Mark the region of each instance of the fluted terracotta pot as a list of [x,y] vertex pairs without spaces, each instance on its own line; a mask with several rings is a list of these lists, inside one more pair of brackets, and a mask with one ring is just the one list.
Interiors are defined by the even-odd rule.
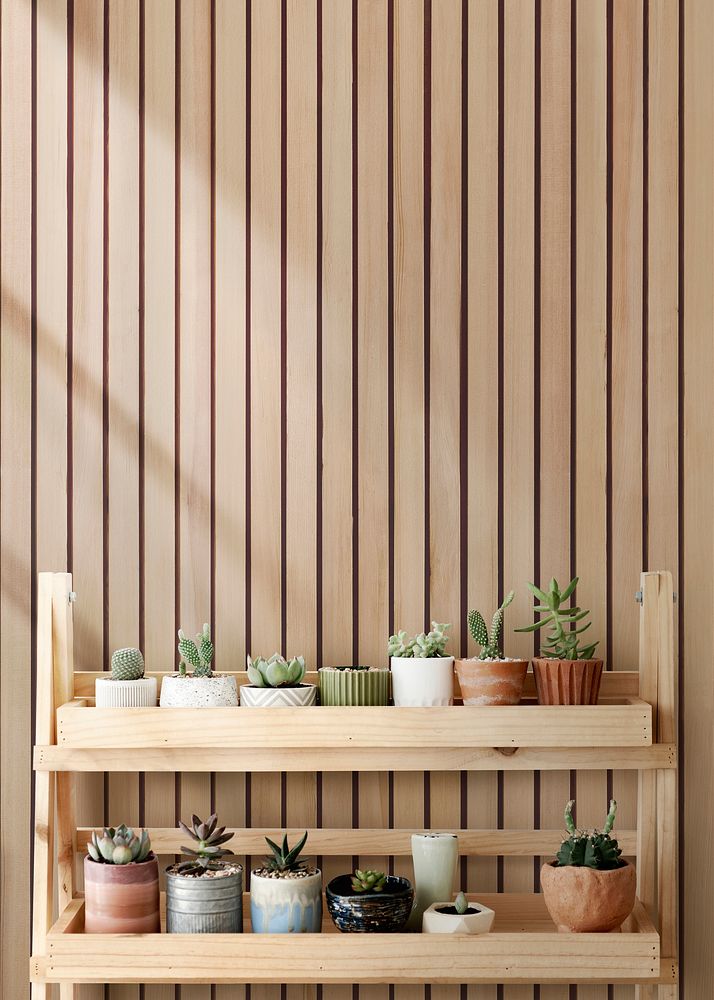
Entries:
[[618,929],[631,913],[635,905],[636,887],[635,868],[626,861],[617,869],[602,871],[585,867],[559,866],[554,861],[543,865],[541,869],[541,883],[546,907],[560,932],[608,932]]
[[583,660],[563,660],[544,658],[534,658],[532,662],[538,698],[540,705],[597,705],[603,666],[603,661],[599,659]]
[[476,658],[455,659],[455,666],[461,690],[464,705],[483,705],[498,706],[519,704],[521,698],[529,661],[523,660],[480,660]]
[[157,858],[153,855],[145,861],[123,865],[102,864],[94,861],[87,854],[84,861],[85,905],[85,933],[158,933],[160,929],[159,900],[159,875]]

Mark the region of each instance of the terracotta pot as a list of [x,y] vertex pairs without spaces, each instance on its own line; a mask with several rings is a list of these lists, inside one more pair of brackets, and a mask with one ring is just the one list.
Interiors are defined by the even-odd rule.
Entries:
[[521,660],[480,660],[475,658],[455,659],[455,666],[461,689],[464,705],[485,705],[498,706],[519,704],[521,698],[529,661]]
[[538,700],[541,705],[597,705],[603,666],[603,661],[598,659],[588,660],[561,660],[545,658],[534,658],[533,665]]
[[636,891],[636,878],[634,866],[626,862],[618,869],[602,871],[584,867],[560,866],[553,862],[542,865],[541,882],[546,907],[560,932],[608,932],[618,929],[631,913],[635,905]]
[[153,856],[143,862],[124,865],[103,864],[95,862],[87,854],[84,861],[85,905],[85,933],[158,933],[160,929],[159,902],[159,875],[157,859]]

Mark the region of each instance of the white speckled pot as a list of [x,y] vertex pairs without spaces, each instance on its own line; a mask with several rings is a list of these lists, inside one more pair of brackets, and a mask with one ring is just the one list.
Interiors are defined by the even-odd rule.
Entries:
[[129,680],[115,680],[111,678],[98,678],[95,682],[95,703],[97,708],[130,707],[154,707],[157,702],[157,682],[155,677],[147,677]]
[[495,918],[495,912],[491,909],[478,902],[469,901],[469,908],[479,912],[461,914],[440,912],[444,908],[453,908],[453,903],[442,902],[435,902],[424,912],[423,917],[422,929],[424,933],[468,934],[482,934],[490,931]]
[[393,702],[395,706],[424,707],[453,705],[454,669],[454,657],[448,656],[427,658],[409,657],[392,657],[391,662]]
[[296,687],[260,687],[252,685],[240,685],[240,706],[261,708],[298,707],[307,707],[315,705],[317,689],[315,685],[309,684],[302,684]]
[[322,890],[321,873],[319,869],[315,874],[300,879],[275,879],[251,873],[250,890],[251,924],[253,933],[316,933],[321,930],[322,914]]
[[210,677],[194,677],[190,675],[182,676],[177,673],[165,675],[162,681],[160,700],[160,707],[188,707],[192,708],[229,707],[238,705],[238,695],[235,677],[217,674]]

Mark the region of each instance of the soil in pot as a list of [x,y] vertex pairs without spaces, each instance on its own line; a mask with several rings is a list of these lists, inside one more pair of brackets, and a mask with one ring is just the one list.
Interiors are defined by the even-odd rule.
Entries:
[[315,933],[321,931],[322,915],[322,879],[320,870],[314,867],[308,867],[300,871],[277,872],[266,868],[254,869],[251,873],[250,891],[251,925],[254,933]]
[[317,686],[310,684],[300,684],[293,687],[260,687],[250,684],[240,686],[240,703],[242,707],[270,708],[289,707],[310,707],[316,704]]
[[330,881],[326,889],[326,898],[328,910],[335,926],[342,932],[369,933],[392,933],[400,931],[404,928],[413,904],[414,890],[410,880],[397,876],[388,876],[383,891],[356,893],[352,887],[352,875],[339,875]]
[[166,869],[166,913],[167,933],[233,933],[242,931],[242,865],[225,862],[207,869],[191,869],[180,871],[181,865],[173,865]]
[[461,690],[464,705],[487,705],[492,706],[519,705],[521,698],[529,661],[505,658],[495,659],[463,658],[455,660],[455,666]]
[[390,672],[386,668],[370,667],[323,667],[318,671],[320,687],[320,701],[323,706],[387,706],[390,686]]
[[541,883],[546,907],[560,932],[607,932],[619,929],[634,908],[636,893],[636,878],[634,866],[625,861],[616,869],[598,870],[581,866],[560,866],[554,861],[543,865],[541,869]]
[[598,659],[588,660],[562,660],[547,658],[534,658],[533,667],[539,705],[597,705],[604,661]]
[[124,865],[103,864],[94,861],[87,855],[84,860],[85,904],[85,933],[156,933],[160,931],[159,901],[159,875],[157,858],[151,854],[144,862],[134,862]]
[[468,915],[480,913],[480,909],[470,906],[464,911],[464,914],[459,914],[455,906],[454,905],[436,906],[436,912],[451,915]]

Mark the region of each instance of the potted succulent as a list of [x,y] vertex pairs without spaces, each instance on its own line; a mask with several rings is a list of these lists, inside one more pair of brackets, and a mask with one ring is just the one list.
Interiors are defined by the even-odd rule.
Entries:
[[403,877],[386,875],[382,872],[356,869],[353,875],[341,875],[331,880],[326,889],[326,900],[329,913],[336,927],[342,932],[361,932],[394,933],[403,929],[412,907],[414,892],[411,882]]
[[511,591],[493,615],[490,635],[480,611],[474,610],[470,611],[467,618],[469,629],[474,640],[481,648],[479,655],[473,658],[457,658],[454,663],[459,680],[464,705],[516,705],[520,702],[528,666],[527,660],[509,658],[504,656],[499,644],[504,612],[513,600],[515,591]]
[[100,836],[93,830],[84,861],[85,905],[85,933],[156,933],[160,931],[159,888],[158,862],[151,850],[151,842],[146,829],[137,836],[132,829],[123,824],[116,828],[105,828]]
[[541,655],[532,660],[539,704],[597,705],[604,661],[593,657],[598,641],[581,645],[580,636],[590,628],[591,622],[581,624],[590,612],[577,607],[565,606],[579,582],[576,576],[561,593],[557,580],[552,578],[546,592],[529,582],[528,587],[539,602],[534,609],[543,615],[539,620],[515,631],[524,633],[533,632],[547,626],[551,627],[548,636],[542,644]]
[[215,813],[204,822],[193,814],[191,827],[180,821],[179,826],[192,840],[194,847],[182,846],[181,851],[191,859],[172,865],[166,870],[166,925],[168,933],[229,933],[242,931],[242,866],[235,862],[222,860],[234,852],[221,846],[234,836],[225,832],[225,827],[219,826],[217,817]]
[[122,648],[113,652],[111,660],[111,678],[98,678],[95,682],[95,707],[148,707],[155,706],[157,701],[157,682],[155,677],[145,678],[144,673],[145,669],[143,656],[139,649],[131,648]]
[[[209,625],[205,622],[201,633],[196,635],[195,641],[188,638],[180,628],[178,632],[178,649],[180,660],[178,673],[166,674],[162,680],[160,703],[161,707],[188,707],[192,708],[238,706],[238,695],[235,677],[230,675],[214,674],[211,668],[214,648],[210,635]],[[187,672],[189,665],[193,668],[191,673]]]
[[453,903],[434,903],[423,913],[423,933],[473,934],[480,934],[489,932],[494,922],[495,912],[481,903],[469,903],[464,892],[459,892]]
[[247,657],[247,673],[251,683],[240,687],[240,704],[246,707],[306,707],[316,704],[316,685],[303,683],[306,668],[304,658],[300,656],[293,658],[288,662],[276,652],[267,660],[260,656],[255,658]]
[[388,643],[388,654],[391,658],[392,692],[395,706],[437,706],[453,704],[453,657],[444,655],[446,645],[448,641],[447,631],[451,625],[432,622],[432,630],[428,633],[422,633],[410,638],[404,630],[390,636]]
[[546,906],[559,931],[582,932],[608,932],[618,929],[631,913],[635,905],[636,876],[634,867],[621,858],[621,851],[616,840],[610,836],[616,813],[616,802],[612,800],[603,831],[582,831],[577,829],[572,816],[573,801],[568,802],[565,811],[565,820],[568,836],[562,843],[555,860],[542,866],[541,881]]
[[251,870],[250,893],[251,921],[253,933],[307,933],[320,931],[322,919],[322,882],[320,870],[313,866],[309,866],[299,857],[308,837],[306,831],[298,844],[290,848],[285,834],[280,847],[267,837],[265,838],[272,855],[264,859],[263,866]]
[[388,705],[390,672],[385,667],[356,666],[327,666],[319,669],[320,703],[324,706],[384,706]]

